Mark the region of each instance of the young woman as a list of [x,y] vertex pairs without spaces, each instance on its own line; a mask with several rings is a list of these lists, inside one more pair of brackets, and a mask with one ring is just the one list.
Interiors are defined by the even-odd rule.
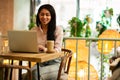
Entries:
[[54,9],[51,5],[47,4],[43,5],[39,8],[37,15],[36,20],[37,27],[35,27],[31,30],[35,30],[37,31],[38,41],[38,46],[40,51],[47,51],[46,44],[47,40],[54,40],[55,44],[54,48],[56,52],[57,50],[57,52],[61,51],[62,43],[63,36],[63,32],[62,28],[57,26],[56,28],[56,14]]
[[[33,27],[35,28],[31,29],[37,31],[38,42],[38,46],[39,50],[45,52],[47,51],[47,46],[46,48],[47,42],[47,40],[53,40],[54,42],[54,51],[56,52],[60,52],[62,47],[63,33],[63,29],[60,27],[56,26],[56,14],[54,9],[52,5],[48,4],[45,4],[41,6],[40,7],[38,10],[38,12],[36,18],[36,23],[37,27]],[[42,80],[55,80],[59,67],[60,60],[56,59],[55,60],[47,61],[49,62],[40,63],[40,75]],[[32,69],[32,74],[33,80],[37,80],[37,71],[36,64]],[[54,74],[51,73],[54,72]]]

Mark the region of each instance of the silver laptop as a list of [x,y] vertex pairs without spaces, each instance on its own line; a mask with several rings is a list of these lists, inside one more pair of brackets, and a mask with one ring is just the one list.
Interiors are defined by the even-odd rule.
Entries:
[[10,30],[12,31],[8,31],[8,37],[9,47],[10,51],[15,52],[25,52],[38,53],[39,52],[38,47],[37,39],[37,35],[35,31],[26,31],[20,30],[22,31],[18,30]]

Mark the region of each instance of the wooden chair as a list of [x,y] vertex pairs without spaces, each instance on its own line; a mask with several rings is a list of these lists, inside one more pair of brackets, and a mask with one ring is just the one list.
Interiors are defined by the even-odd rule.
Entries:
[[15,65],[5,64],[0,64],[0,68],[2,75],[1,77],[0,75],[1,79],[0,80],[12,80],[12,75],[10,75],[11,71],[14,71],[11,69],[19,69],[17,70],[23,69],[27,70],[29,74],[28,73],[29,77],[29,80],[32,80],[32,74],[30,68],[26,66]]
[[62,52],[64,52],[65,56],[63,57],[61,62],[60,65],[58,73],[57,80],[68,80],[68,72],[69,74],[70,65],[72,57],[72,51],[68,49],[62,49]]

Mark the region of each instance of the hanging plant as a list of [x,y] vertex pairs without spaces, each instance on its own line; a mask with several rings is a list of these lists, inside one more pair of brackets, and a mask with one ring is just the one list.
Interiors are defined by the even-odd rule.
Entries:
[[84,26],[84,25],[80,19],[76,17],[72,17],[72,19],[70,21],[69,19],[70,29],[71,27],[70,32],[71,37],[83,37],[84,30],[85,30],[83,26]]
[[112,18],[113,14],[113,8],[109,8],[107,7],[104,11],[103,9],[103,13],[101,17],[102,20],[101,21],[104,26],[106,26],[106,28],[111,27]]
[[85,33],[85,37],[90,37],[91,35],[91,30],[89,24],[87,24],[86,27]]
[[86,23],[85,33],[85,37],[90,37],[91,36],[91,32],[90,23],[92,23],[92,17],[91,19],[90,15],[86,15],[85,19],[84,20],[85,25]]

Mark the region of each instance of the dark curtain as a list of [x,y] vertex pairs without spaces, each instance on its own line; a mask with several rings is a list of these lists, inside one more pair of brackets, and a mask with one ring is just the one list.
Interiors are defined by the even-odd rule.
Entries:
[[77,5],[76,6],[76,17],[78,17],[79,19],[80,15],[80,0],[76,0]]
[[[30,0],[30,16],[33,16],[35,12],[35,6],[36,8],[35,4],[35,0]],[[30,21],[32,21],[31,18]]]
[[[31,18],[35,13],[35,9],[37,5],[38,6],[41,2],[41,0],[30,0],[30,14]],[[32,21],[32,19],[29,20]]]

